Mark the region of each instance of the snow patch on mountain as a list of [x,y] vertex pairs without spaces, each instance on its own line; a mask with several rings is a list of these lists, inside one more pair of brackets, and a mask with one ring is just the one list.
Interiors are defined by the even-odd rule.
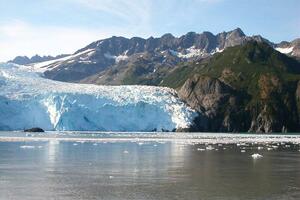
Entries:
[[119,63],[120,61],[127,60],[128,59],[128,55],[127,57],[126,52],[123,54],[117,56],[113,55],[108,52],[103,55],[106,57],[106,58],[115,60],[116,63]]
[[197,114],[188,107],[178,98],[175,90],[169,88],[148,86],[100,86],[84,84],[66,83],[51,80],[42,78],[38,73],[32,71],[26,66],[22,66],[11,64],[0,64],[0,130],[19,130],[34,127],[40,127],[46,130],[90,130],[113,131],[135,131],[172,130],[178,128],[188,128]]
[[179,52],[178,55],[178,57],[185,58],[191,58],[201,56],[205,54],[205,53],[202,49],[198,49],[194,46],[191,47],[186,49],[184,53]]
[[[225,50],[223,49],[219,49],[218,47],[210,52],[211,53],[208,53],[203,49],[196,48],[195,46],[192,46],[188,48],[181,51],[169,50],[169,51],[172,55],[177,57],[186,59],[198,57],[201,57],[215,54],[216,53],[222,52]],[[162,53],[165,54],[165,51],[160,52]]]
[[93,49],[87,49],[87,50],[80,52],[79,53],[64,57],[59,59],[42,62],[38,63],[34,63],[30,65],[31,69],[31,71],[36,72],[42,73],[48,70],[50,70],[60,66],[63,62],[67,62],[69,63],[76,62],[76,58],[79,58],[79,60],[86,60],[96,51]]
[[215,53],[220,53],[224,51],[224,49],[219,49],[218,47],[210,53],[213,55]]
[[288,54],[292,52],[294,48],[295,47],[288,47],[284,48],[274,48],[281,53],[286,54]]

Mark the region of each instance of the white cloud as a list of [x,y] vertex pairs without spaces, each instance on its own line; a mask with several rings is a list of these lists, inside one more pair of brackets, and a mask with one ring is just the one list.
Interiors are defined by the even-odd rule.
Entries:
[[151,17],[153,13],[153,0],[113,0],[115,1],[109,0],[71,0],[73,4],[74,2],[84,6],[89,9],[107,13],[113,16],[118,17],[120,21],[124,22],[129,29],[134,30],[137,32],[151,33]]
[[22,21],[15,20],[10,22],[4,23],[0,23],[0,61],[6,61],[13,58],[18,55],[32,56],[36,54],[45,55],[55,55],[65,53],[72,53],[80,48],[81,48],[96,40],[102,39],[113,35],[120,32],[126,36],[131,36],[130,33],[123,30],[119,30],[115,28],[107,28],[106,30],[94,29],[84,29],[73,27],[40,26],[35,26]]

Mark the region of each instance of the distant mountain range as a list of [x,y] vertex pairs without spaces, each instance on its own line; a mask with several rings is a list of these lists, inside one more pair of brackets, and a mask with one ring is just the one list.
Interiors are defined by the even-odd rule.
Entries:
[[260,36],[246,36],[241,29],[237,29],[215,35],[209,32],[197,33],[191,32],[177,38],[170,34],[166,34],[159,38],[152,37],[145,39],[136,37],[129,39],[122,37],[114,37],[94,42],[70,55],[43,62],[27,64],[33,70],[43,73],[44,77],[51,79],[68,82],[75,82],[105,85],[149,85],[170,87],[176,89],[180,98],[187,104],[199,113],[194,125],[187,130],[189,131],[240,132],[291,132],[300,131],[300,39],[289,42],[274,43]]
[[[180,63],[184,62],[195,61],[210,57],[216,53],[221,52],[228,47],[244,44],[245,42],[250,41],[266,42],[271,46],[281,52],[292,56],[300,58],[300,38],[291,42],[282,42],[278,44],[273,43],[260,36],[246,36],[240,28],[228,32],[224,32],[214,35],[209,32],[204,32],[200,34],[194,32],[190,32],[178,38],[170,34],[166,34],[159,38],[155,38],[151,37],[147,39],[136,37],[129,39],[122,37],[113,37],[94,42],[70,55],[61,55],[56,57],[46,56],[43,57],[35,56],[31,58],[23,57],[17,57],[10,62],[21,64],[29,64],[52,60],[54,62],[46,62],[43,68],[44,73],[47,78],[62,81],[113,85],[130,84],[144,84],[157,85],[162,78],[161,77]],[[136,73],[142,80],[134,80]]]
[[27,65],[29,64],[43,62],[57,59],[62,58],[68,56],[68,54],[61,54],[63,55],[54,56],[56,57],[50,56],[41,56],[37,55],[33,56],[30,58],[26,56],[18,56],[16,57],[12,60],[8,61],[8,62],[17,64],[22,65]]

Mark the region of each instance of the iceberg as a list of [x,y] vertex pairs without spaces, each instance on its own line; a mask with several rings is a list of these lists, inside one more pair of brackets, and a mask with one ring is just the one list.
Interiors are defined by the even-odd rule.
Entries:
[[192,123],[197,114],[183,102],[178,98],[175,90],[166,87],[144,86],[101,86],[86,84],[69,83],[56,81],[44,78],[42,73],[36,71],[29,66],[25,66],[8,63],[2,63],[0,66],[0,130],[21,130],[33,127],[40,127],[45,130],[68,131],[154,131],[152,130],[162,131],[166,130],[170,131],[180,128],[188,128]]
[[251,157],[254,159],[259,159],[263,157],[262,155],[255,153],[256,154],[252,154]]

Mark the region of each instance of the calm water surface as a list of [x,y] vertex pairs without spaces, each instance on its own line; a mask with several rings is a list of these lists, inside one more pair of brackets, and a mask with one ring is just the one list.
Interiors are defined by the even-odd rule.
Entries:
[[[255,199],[300,199],[300,153],[299,138],[289,138],[293,143],[284,142],[260,143],[263,139],[250,143],[235,143],[221,144],[219,140],[214,143],[206,144],[206,136],[201,143],[201,137],[194,141],[188,136],[183,136],[179,142],[171,135],[149,135],[150,141],[145,133],[140,139],[138,134],[127,135],[122,138],[122,134],[92,134],[89,138],[87,134],[68,134],[24,135],[24,133],[0,133],[0,199],[7,200],[23,199],[27,200],[62,199],[66,200],[73,199],[87,200],[92,199],[119,200],[135,200],[195,199],[240,200]],[[254,153],[260,153],[263,157],[259,159],[254,159],[250,156]],[[57,138],[72,138],[70,139],[57,140]],[[100,139],[90,141],[86,138]],[[109,140],[101,140],[105,137]],[[258,147],[264,148],[258,151]],[[13,136],[12,140],[8,139]]]

